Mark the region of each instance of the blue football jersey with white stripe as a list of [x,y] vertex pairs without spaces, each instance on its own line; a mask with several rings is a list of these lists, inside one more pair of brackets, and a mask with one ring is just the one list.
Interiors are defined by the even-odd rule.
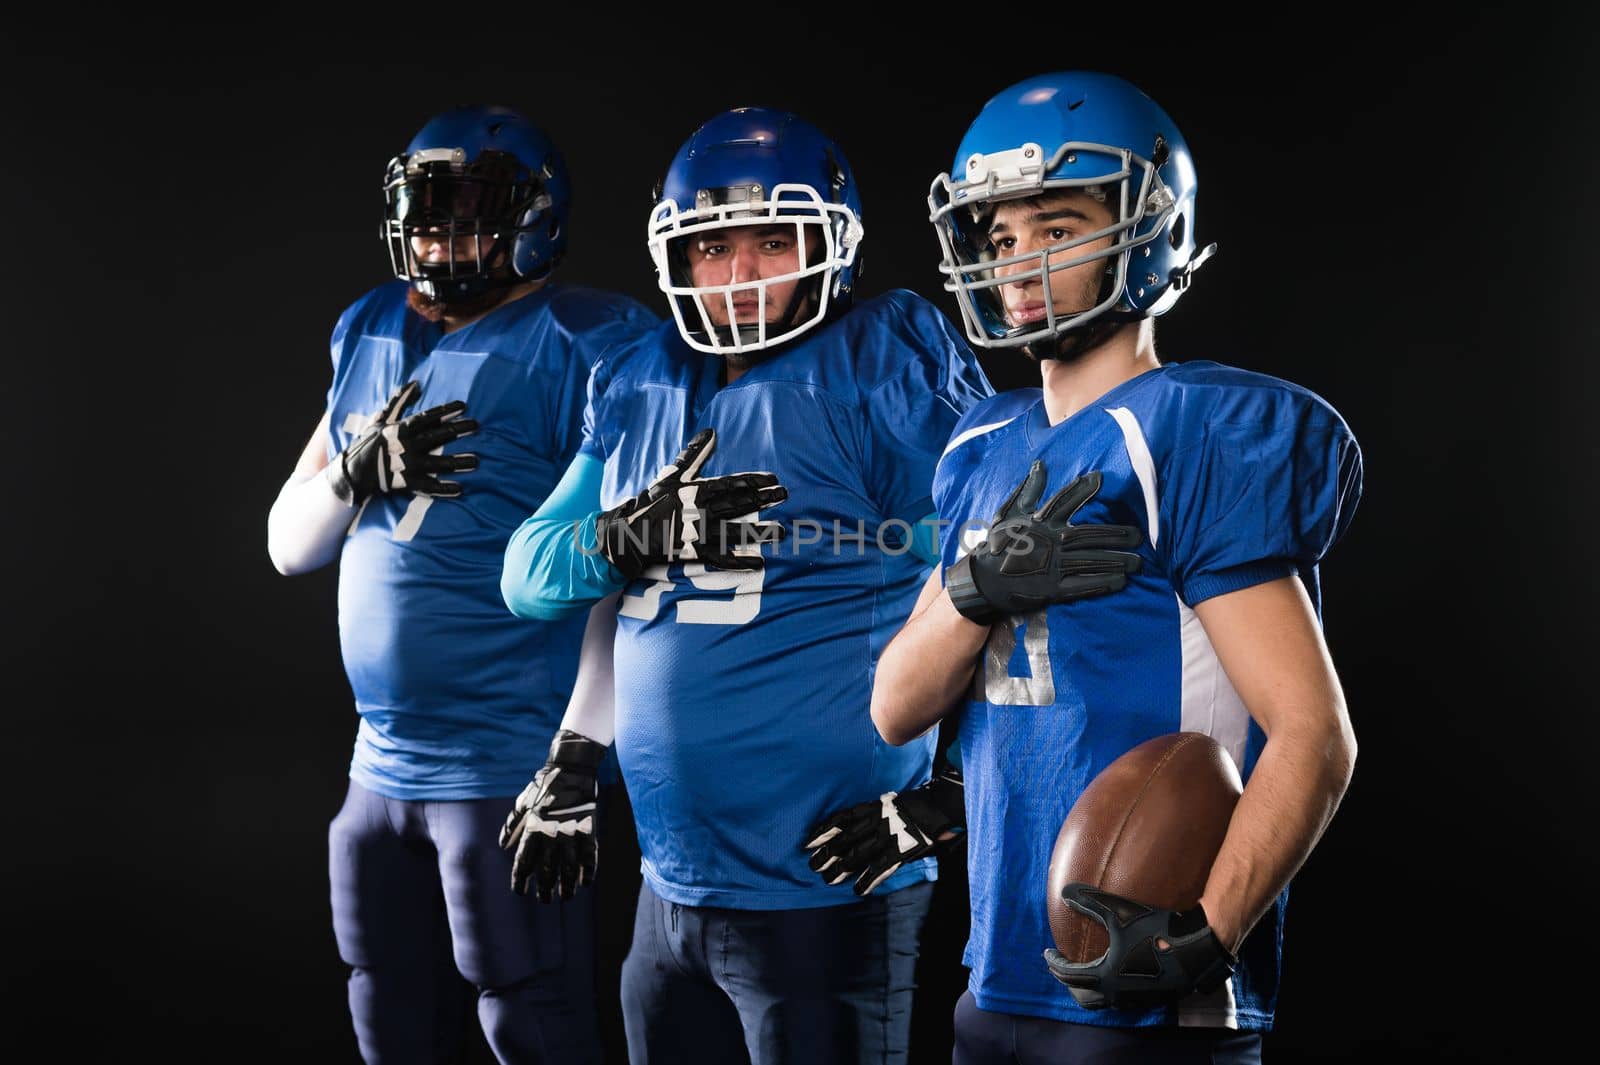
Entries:
[[[878,655],[908,614],[928,567],[904,547],[909,524],[930,512],[934,463],[963,411],[992,393],[972,352],[936,307],[910,292],[896,291],[873,299],[772,353],[727,387],[719,387],[723,360],[688,349],[670,322],[595,368],[585,450],[605,460],[602,501],[608,509],[644,489],[698,430],[715,427],[716,447],[700,475],[770,470],[789,491],[787,502],[761,513],[789,530],[785,541],[763,546],[764,570],[746,573],[681,563],[654,568],[626,587],[616,641],[616,749],[632,802],[646,881],[659,896],[677,903],[748,909],[807,908],[855,901],[849,885],[828,886],[809,867],[802,846],[807,828],[829,812],[928,780],[933,737],[898,748],[883,743],[869,718],[871,679]],[[937,865],[930,858],[900,869],[879,892],[934,878]]]
[[520,619],[507,612],[498,588],[506,539],[555,486],[580,444],[588,371],[601,352],[654,326],[659,320],[635,301],[605,292],[551,284],[449,334],[407,308],[404,281],[382,285],[352,305],[339,319],[332,337],[333,382],[328,395],[330,458],[339,455],[402,383],[415,378],[423,391],[407,414],[461,399],[481,429],[444,449],[478,454],[479,469],[450,477],[464,487],[459,499],[437,499],[403,492],[369,498],[357,516],[343,546],[339,577],[339,629],[344,662],[360,718],[350,776],[365,788],[398,799],[454,800],[517,794],[542,764],[574,680],[584,616],[550,624]]
[[1049,974],[1041,955],[1052,942],[1045,909],[1048,866],[1058,832],[1071,806],[1094,777],[1117,757],[1149,738],[1177,731],[1205,732],[1220,741],[1247,779],[1264,740],[1222,669],[1192,607],[1207,598],[1297,573],[1321,615],[1317,565],[1350,521],[1362,488],[1361,452],[1344,421],[1325,401],[1294,384],[1206,361],[1160,366],[1120,385],[1055,427],[1048,425],[1040,389],[1006,392],[968,413],[952,438],[936,472],[935,498],[941,518],[952,522],[941,543],[946,567],[972,548],[1037,458],[1048,472],[1045,500],[1084,472],[1101,471],[1103,488],[1072,518],[1075,523],[1127,523],[1143,530],[1142,571],[1118,594],[1049,607],[993,626],[960,732],[966,793],[972,926],[964,961],[971,969],[970,988],[981,1009],[1124,1027],[1176,1023],[1260,1029],[1270,1027],[1278,983],[1285,892],[1246,939],[1236,975],[1216,995],[1187,997],[1175,1010],[1084,1011]]

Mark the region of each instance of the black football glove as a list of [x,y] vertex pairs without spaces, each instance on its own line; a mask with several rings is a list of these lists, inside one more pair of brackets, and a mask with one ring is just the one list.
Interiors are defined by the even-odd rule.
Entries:
[[770,472],[744,472],[700,480],[698,473],[715,448],[715,430],[707,428],[698,433],[645,491],[598,516],[596,529],[599,551],[628,581],[638,577],[648,566],[676,561],[703,561],[726,569],[755,570],[764,566],[759,551],[735,553],[739,547],[779,541],[783,532],[780,522],[754,520],[756,512],[784,502],[787,492]]
[[831,885],[854,878],[853,891],[863,897],[905,864],[936,852],[943,833],[965,829],[964,786],[960,771],[947,764],[939,767],[930,782],[909,791],[884,793],[879,799],[852,806],[826,818],[811,829],[803,848],[812,851],[809,866]]
[[1122,590],[1129,575],[1139,572],[1142,560],[1129,550],[1141,544],[1139,529],[1122,525],[1071,525],[1069,518],[1099,491],[1102,476],[1096,470],[1078,477],[1039,508],[1047,477],[1042,461],[1035,461],[1026,477],[993,520],[985,541],[946,571],[946,588],[957,610],[972,621],[988,625],[1002,616],[1026,613],[1051,603],[1063,603]]
[[577,888],[594,880],[598,859],[595,818],[598,790],[596,771],[606,754],[606,746],[566,729],[558,731],[551,744],[547,761],[520,795],[501,832],[499,846],[514,853],[511,888],[524,896],[533,885],[541,902],[572,898]]
[[1077,1003],[1087,1009],[1141,1009],[1169,1005],[1185,994],[1216,991],[1233,972],[1238,960],[1227,951],[1211,929],[1201,905],[1182,912],[1156,908],[1078,882],[1064,886],[1061,897],[1071,908],[1100,922],[1106,927],[1110,944],[1102,958],[1090,963],[1071,963],[1052,946],[1043,953],[1051,974],[1067,986]]
[[330,465],[326,473],[336,495],[347,504],[358,505],[375,493],[387,493],[404,489],[420,495],[456,497],[463,491],[457,482],[440,480],[438,474],[469,472],[478,468],[477,456],[468,452],[446,456],[430,453],[448,443],[477,431],[478,422],[459,416],[467,409],[464,401],[456,400],[400,419],[401,412],[416,401],[422,391],[417,381],[409,381],[393,394],[376,417]]

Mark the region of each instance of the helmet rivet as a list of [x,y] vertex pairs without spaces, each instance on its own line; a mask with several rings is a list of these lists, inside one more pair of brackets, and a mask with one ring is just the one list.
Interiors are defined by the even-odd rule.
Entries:
[[969,159],[968,168],[971,169],[976,169],[980,164],[980,157],[976,155]]
[[1148,273],[1145,280],[1147,285],[1154,286],[1159,280],[1156,274],[1152,273]]
[[1076,162],[1077,157],[1075,152],[1069,152],[1064,159],[1067,164],[1072,164]]
[[1142,250],[1143,256],[1148,258],[1152,253],[1151,249],[1147,244]]
[[1143,298],[1145,294],[1145,289],[1141,287],[1142,288],[1137,289],[1137,295],[1139,298]]
[[1032,158],[1035,153],[1033,148],[1029,147],[1024,150],[1023,154],[1025,158]]

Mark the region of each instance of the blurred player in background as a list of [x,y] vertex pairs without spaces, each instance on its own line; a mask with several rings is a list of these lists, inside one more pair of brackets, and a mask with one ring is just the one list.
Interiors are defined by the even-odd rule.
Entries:
[[604,350],[655,325],[657,319],[631,299],[551,281],[567,241],[570,190],[566,168],[551,141],[525,118],[505,108],[468,106],[429,120],[387,171],[385,237],[396,279],[360,297],[338,320],[331,339],[333,374],[325,412],[268,517],[269,554],[280,573],[303,573],[339,559],[339,640],[359,719],[347,798],[329,830],[332,907],[340,955],[350,967],[349,1002],[360,1051],[369,1065],[449,1060],[466,1029],[452,966],[478,989],[478,1015],[488,1042],[501,1062],[597,1062],[600,1056],[593,997],[593,896],[546,908],[505,890],[511,859],[496,845],[500,821],[555,731],[574,680],[582,619],[530,622],[508,616],[497,592],[505,539],[546,497],[578,448],[588,369]]

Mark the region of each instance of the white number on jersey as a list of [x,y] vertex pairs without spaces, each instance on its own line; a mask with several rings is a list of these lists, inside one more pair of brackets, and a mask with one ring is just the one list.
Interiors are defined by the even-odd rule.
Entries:
[[[684,576],[696,589],[717,592],[734,591],[732,599],[688,597],[677,599],[676,623],[734,625],[747,623],[759,615],[765,570],[709,570],[702,562],[688,562],[683,565]],[[662,594],[675,586],[666,565],[656,565],[646,569],[641,576],[652,582],[640,595],[622,595],[619,614],[646,621],[655,618],[660,610]],[[741,544],[734,549],[737,555],[758,556],[761,544]]]
[[[1047,706],[1055,704],[1056,695],[1048,644],[1049,631],[1045,608],[1019,616],[1009,616],[994,624],[986,645],[984,680],[987,701],[993,704],[1025,706]],[[1023,627],[1023,646],[1031,676],[1016,676],[1010,673],[1010,662],[1015,652],[1018,627]]]

